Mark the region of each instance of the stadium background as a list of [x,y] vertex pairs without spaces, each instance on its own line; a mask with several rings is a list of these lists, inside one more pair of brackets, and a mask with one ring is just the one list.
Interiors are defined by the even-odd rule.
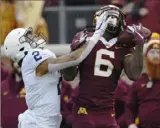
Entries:
[[[75,33],[79,31],[84,29],[86,25],[92,25],[93,15],[101,6],[109,4],[114,4],[122,8],[122,10],[125,14],[127,23],[128,25],[133,23],[137,24],[140,22],[152,30],[152,32],[156,32],[160,33],[160,0],[48,0],[42,1],[26,0],[22,1],[6,0],[2,0],[0,3],[0,18],[1,20],[0,25],[1,56],[1,97],[2,101],[1,112],[1,126],[4,128],[16,128],[17,120],[17,115],[22,112],[26,109],[24,98],[25,93],[23,89],[23,84],[19,71],[12,61],[5,57],[3,50],[3,43],[6,35],[13,29],[19,27],[27,27],[32,26],[35,30],[35,32],[39,31],[43,33],[48,40],[48,44],[45,46],[55,52],[58,57],[71,51],[69,46]],[[130,85],[132,82],[128,80],[126,76],[123,73],[120,83]],[[68,93],[63,95],[66,102],[71,94],[67,92]],[[5,71],[8,75],[2,79]],[[68,83],[74,86],[75,86],[75,82]],[[69,84],[64,81],[68,88]],[[6,70],[2,70],[3,67]],[[15,86],[18,86],[15,90]],[[65,112],[64,118],[66,114]]]

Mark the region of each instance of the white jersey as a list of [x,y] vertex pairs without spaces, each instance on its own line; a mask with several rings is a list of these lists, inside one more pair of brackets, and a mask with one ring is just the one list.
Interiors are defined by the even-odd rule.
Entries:
[[21,68],[23,80],[25,85],[26,97],[26,102],[29,110],[37,117],[50,117],[61,114],[60,113],[60,96],[59,92],[60,78],[60,73],[57,71],[53,73],[48,73],[41,77],[36,76],[36,69],[38,65],[48,58],[52,57],[55,58],[56,58],[55,54],[49,50],[33,49],[31,50],[30,50],[24,59],[22,63],[22,67]]

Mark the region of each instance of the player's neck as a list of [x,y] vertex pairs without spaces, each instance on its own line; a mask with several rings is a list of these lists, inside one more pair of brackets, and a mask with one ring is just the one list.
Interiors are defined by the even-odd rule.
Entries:
[[105,33],[103,37],[108,41],[111,40],[111,39],[116,37],[115,34],[107,33]]

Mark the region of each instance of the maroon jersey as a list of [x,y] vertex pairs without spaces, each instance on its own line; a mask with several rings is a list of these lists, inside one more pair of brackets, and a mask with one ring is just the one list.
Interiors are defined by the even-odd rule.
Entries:
[[121,128],[125,128],[127,127],[126,122],[125,123],[127,117],[125,113],[124,115],[125,110],[125,106],[126,102],[128,99],[128,92],[130,87],[125,81],[121,80],[119,80],[118,83],[118,85],[115,92],[116,92],[115,108],[116,117],[117,123],[120,127]]
[[7,79],[9,72],[2,64],[1,69],[1,82],[6,79]]
[[72,124],[72,110],[73,102],[73,98],[76,97],[78,90],[78,85],[77,87],[73,89],[72,87],[71,89],[71,85],[68,85],[70,84],[64,81],[62,82],[61,97],[61,113],[64,119],[65,119],[65,123],[68,124]]
[[158,128],[160,125],[160,80],[157,80],[153,81],[153,83],[152,87],[147,87],[147,83],[149,82],[149,79],[147,74],[142,74],[142,75],[139,80],[136,81],[132,86],[129,92],[129,99],[127,102],[126,115],[127,113],[127,124],[135,123],[134,122],[135,118],[138,117],[139,119],[140,124],[139,125],[140,128]]
[[74,91],[69,84],[70,83],[68,83],[64,81],[62,82],[61,97],[61,113],[63,117],[64,117],[67,124],[71,124],[72,118],[72,102],[70,105],[70,101],[69,103],[71,96],[72,92]]
[[122,115],[124,114],[125,106],[125,104],[128,98],[128,95],[129,85],[125,84],[127,83],[122,80],[119,80],[118,83],[118,85],[115,91],[116,95],[115,106],[116,113],[116,117],[117,119]]
[[7,79],[3,80],[3,82],[1,84],[1,113],[2,111],[1,120],[1,126],[4,128],[17,128],[18,122],[18,115],[26,110],[27,108],[25,101],[25,99],[24,94],[25,96],[23,85],[23,81],[17,82],[16,82],[14,73],[8,72],[9,73]]
[[[112,39],[109,43],[102,37],[98,42],[94,48],[85,60],[79,65],[80,77],[79,89],[79,93],[75,101],[77,104],[81,105],[95,109],[112,108],[114,107],[115,95],[115,91],[119,77],[123,68],[123,62],[125,55],[129,54],[130,50],[121,46],[120,48],[117,42],[117,38]],[[112,44],[111,48],[107,45],[109,45]]]

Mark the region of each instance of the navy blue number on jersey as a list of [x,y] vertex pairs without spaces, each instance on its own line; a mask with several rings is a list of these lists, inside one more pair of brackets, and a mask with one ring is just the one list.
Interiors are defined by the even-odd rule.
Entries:
[[38,61],[42,59],[42,57],[40,55],[39,51],[35,51],[31,54],[33,55],[35,60]]

